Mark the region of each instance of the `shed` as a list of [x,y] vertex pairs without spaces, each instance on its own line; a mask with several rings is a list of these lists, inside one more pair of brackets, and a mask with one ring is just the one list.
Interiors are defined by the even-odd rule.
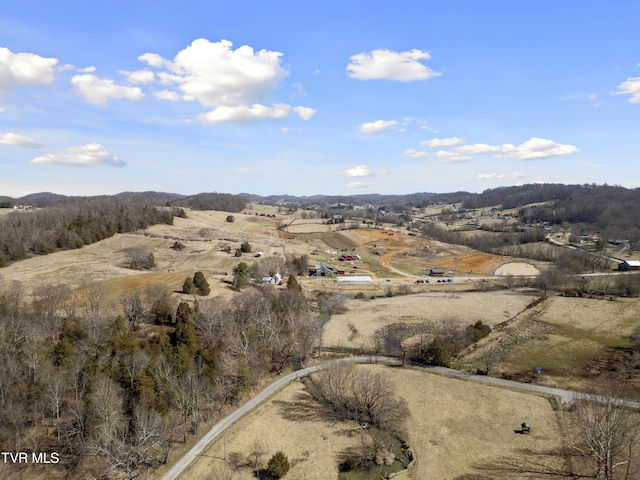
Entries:
[[441,268],[430,268],[429,271],[429,275],[432,276],[443,276],[445,273],[445,269]]

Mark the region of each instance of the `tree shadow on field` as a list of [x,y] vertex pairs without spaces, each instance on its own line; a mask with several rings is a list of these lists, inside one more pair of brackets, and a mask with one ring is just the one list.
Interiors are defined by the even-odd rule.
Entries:
[[516,455],[500,457],[476,465],[472,468],[479,474],[467,474],[457,477],[453,480],[486,480],[522,478],[538,479],[542,478],[557,479],[570,479],[575,480],[589,478],[593,478],[593,475],[582,474],[573,470],[570,466],[574,463],[570,459],[579,455],[567,449],[560,449],[552,451],[538,452],[527,449],[521,449]]
[[272,403],[278,406],[280,415],[285,419],[294,422],[306,422],[315,421],[336,423],[344,419],[336,413],[328,406],[326,406],[314,399],[307,393],[298,393],[292,401],[276,400]]

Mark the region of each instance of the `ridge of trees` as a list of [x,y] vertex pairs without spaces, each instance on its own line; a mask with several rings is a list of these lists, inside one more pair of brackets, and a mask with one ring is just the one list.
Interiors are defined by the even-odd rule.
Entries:
[[116,198],[101,198],[99,199],[86,199],[60,206],[35,210],[28,213],[12,212],[0,219],[0,267],[5,266],[9,263],[36,255],[42,255],[61,250],[76,249],[112,236],[117,233],[131,233],[157,223],[173,224],[173,216],[171,212],[148,205],[129,201],[123,201]]
[[[223,210],[237,212],[243,209],[247,200],[236,195],[212,193],[183,197],[173,194],[167,194],[155,192],[131,193],[127,192],[113,196],[81,197],[70,197],[48,193],[36,194],[11,201],[7,204],[29,204],[38,208],[28,213],[20,212],[12,212],[0,218],[0,268],[12,262],[27,258],[33,255],[43,255],[56,251],[80,248],[112,236],[117,233],[130,233],[159,223],[172,224],[174,215],[183,216],[185,211],[175,206],[190,206],[197,209]],[[156,205],[174,205],[172,210],[160,208]]]

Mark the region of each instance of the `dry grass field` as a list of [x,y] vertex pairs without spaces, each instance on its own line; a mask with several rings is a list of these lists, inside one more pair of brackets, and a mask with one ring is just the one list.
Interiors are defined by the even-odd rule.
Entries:
[[367,350],[375,348],[375,333],[384,327],[400,324],[419,326],[425,322],[430,324],[451,323],[466,327],[479,320],[488,325],[494,326],[515,316],[526,308],[529,303],[536,298],[533,294],[514,291],[480,292],[460,292],[452,293],[444,292],[427,292],[413,295],[379,298],[372,300],[351,300],[344,302],[345,312],[333,315],[323,328],[323,343],[324,347],[359,349]]
[[[439,376],[425,371],[377,366],[361,366],[392,375],[398,396],[407,399],[410,415],[407,424],[407,438],[416,459],[415,467],[395,478],[416,480],[433,479],[519,479],[509,467],[512,461],[522,462],[534,455],[538,465],[562,467],[563,460],[547,453],[559,450],[562,444],[561,415],[546,398]],[[199,480],[207,479],[211,471],[223,464],[225,456],[238,472],[234,480],[251,480],[252,476],[251,453],[256,443],[266,446],[265,462],[277,450],[282,450],[292,462],[292,468],[286,478],[312,480],[336,480],[341,452],[360,445],[363,431],[355,422],[338,420],[327,421],[327,411],[312,399],[302,383],[294,382],[236,424],[204,452],[180,478]],[[513,433],[525,420],[533,428],[530,436]]]

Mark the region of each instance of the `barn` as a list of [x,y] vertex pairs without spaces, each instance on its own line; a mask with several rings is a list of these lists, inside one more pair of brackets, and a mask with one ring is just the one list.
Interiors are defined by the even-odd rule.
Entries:
[[636,260],[629,260],[622,262],[618,267],[620,271],[639,271],[640,269],[640,261]]

